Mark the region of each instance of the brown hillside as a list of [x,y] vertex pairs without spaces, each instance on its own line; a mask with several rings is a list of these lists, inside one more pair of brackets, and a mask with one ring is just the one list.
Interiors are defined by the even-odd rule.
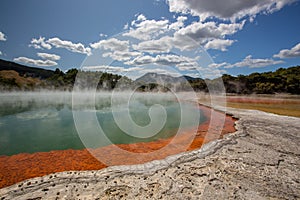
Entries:
[[14,86],[16,86],[20,88],[25,88],[37,86],[41,84],[42,82],[41,80],[37,78],[27,77],[23,77],[19,75],[19,73],[13,70],[2,70],[4,71],[0,71],[0,79],[3,81],[10,81],[12,84],[15,83]]

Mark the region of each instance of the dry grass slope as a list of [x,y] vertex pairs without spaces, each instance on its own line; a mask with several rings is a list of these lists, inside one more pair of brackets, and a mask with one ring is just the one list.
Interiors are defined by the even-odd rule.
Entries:
[[41,84],[41,80],[37,78],[27,77],[23,77],[19,75],[19,73],[13,70],[2,70],[4,71],[0,71],[0,79],[7,81],[11,81],[11,83],[14,83],[17,87],[21,88],[25,88],[37,86]]

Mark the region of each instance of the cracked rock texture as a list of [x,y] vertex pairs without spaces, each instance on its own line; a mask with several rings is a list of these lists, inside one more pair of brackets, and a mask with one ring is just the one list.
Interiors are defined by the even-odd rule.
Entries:
[[168,157],[163,160],[158,160],[139,165],[110,167],[102,170],[96,171],[67,172],[57,173],[38,178],[30,179],[0,190],[0,199],[121,199],[243,199],[300,199],[300,122],[300,118],[280,116],[259,111],[228,109],[227,111],[239,119],[236,123],[237,132],[226,136],[222,139],[206,144],[200,149]]

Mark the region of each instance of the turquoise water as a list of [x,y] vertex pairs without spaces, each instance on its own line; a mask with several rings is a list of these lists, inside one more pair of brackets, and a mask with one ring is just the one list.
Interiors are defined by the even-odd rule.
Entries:
[[[0,105],[0,155],[12,155],[20,153],[47,152],[53,150],[78,149],[86,148],[81,141],[75,126],[73,115],[73,110],[80,116],[84,116],[88,113],[93,112],[96,116],[100,126],[101,126],[106,137],[114,144],[122,144],[153,141],[162,138],[167,138],[173,136],[176,132],[181,121],[181,127],[188,127],[194,125],[191,121],[197,117],[192,114],[195,109],[195,105],[186,103],[181,106],[190,115],[184,116],[187,119],[182,123],[180,105],[176,102],[172,96],[150,95],[139,95],[131,100],[129,104],[123,99],[119,98],[117,102],[117,110],[114,110],[115,114],[126,117],[128,110],[132,119],[138,126],[147,126],[151,121],[149,114],[149,108],[156,104],[162,105],[165,110],[167,118],[166,122],[161,130],[156,134],[147,138],[140,138],[131,136],[122,131],[115,122],[111,106],[110,96],[107,94],[104,95],[100,94],[95,99],[95,105],[88,102],[83,94],[83,101],[72,107],[72,96],[68,93],[45,93],[41,94],[37,93],[28,94],[17,93],[13,94],[1,94]],[[90,143],[88,147],[93,148],[109,145],[110,143],[103,139],[103,133],[92,133],[97,135],[97,139]],[[87,124],[85,128],[86,134],[94,130]],[[155,115],[160,121],[160,112]],[[202,114],[199,123],[204,120]],[[130,123],[128,127],[130,131]]]

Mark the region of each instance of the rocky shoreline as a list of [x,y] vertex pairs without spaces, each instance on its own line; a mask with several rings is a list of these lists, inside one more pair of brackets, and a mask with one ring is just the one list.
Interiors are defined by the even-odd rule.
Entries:
[[163,160],[157,160],[143,164],[124,166],[115,166],[96,171],[73,171],[56,173],[41,177],[30,179],[0,190],[0,199],[118,199],[122,198],[129,199],[221,199],[300,199],[300,146],[300,137],[299,133],[300,127],[300,118],[283,116],[258,111],[218,108],[217,109],[225,111],[240,119],[236,122],[237,132],[227,135],[222,139],[211,142],[205,145],[200,149],[171,156]]

